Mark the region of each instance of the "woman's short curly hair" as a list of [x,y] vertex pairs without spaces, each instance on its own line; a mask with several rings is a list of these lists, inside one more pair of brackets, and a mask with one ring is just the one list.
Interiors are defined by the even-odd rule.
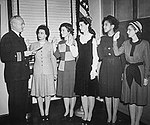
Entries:
[[86,25],[89,24],[91,25],[92,21],[92,17],[88,16],[84,17],[79,18],[79,22],[84,22]]
[[48,27],[44,25],[40,25],[40,27],[39,25],[36,31],[37,38],[39,41],[38,34],[40,29],[44,30],[46,35],[47,35],[46,39],[47,41],[50,34],[49,28]]
[[[79,20],[79,22],[82,22],[87,25],[88,24],[89,25],[88,29],[91,34],[93,34],[94,38],[96,37],[96,33],[92,27],[91,28],[92,18],[93,17],[87,16],[83,17],[82,16]],[[81,32],[80,30],[81,34],[83,33]]]
[[114,31],[116,31],[118,29],[119,25],[119,21],[114,17],[110,15],[109,14],[106,18],[105,16],[102,22],[102,26],[103,34],[105,34],[103,26],[104,26],[104,22],[107,21],[112,25],[114,25]]
[[69,33],[73,35],[74,34],[74,30],[72,24],[68,23],[62,23],[59,28],[60,36],[62,40],[61,29],[63,27],[65,27],[66,28],[68,32],[71,32]]
[[59,28],[60,33],[61,31],[62,26],[63,27],[67,27],[66,28],[68,31],[69,32],[73,35],[74,31],[72,24],[68,23],[62,23]]

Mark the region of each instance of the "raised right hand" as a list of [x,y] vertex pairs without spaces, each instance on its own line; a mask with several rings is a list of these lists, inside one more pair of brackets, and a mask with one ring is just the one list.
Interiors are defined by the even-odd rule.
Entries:
[[52,40],[52,43],[56,45],[54,46],[57,46],[59,41],[58,40],[55,36],[54,36]]
[[113,37],[113,41],[117,41],[119,39],[120,35],[120,31],[117,31]]

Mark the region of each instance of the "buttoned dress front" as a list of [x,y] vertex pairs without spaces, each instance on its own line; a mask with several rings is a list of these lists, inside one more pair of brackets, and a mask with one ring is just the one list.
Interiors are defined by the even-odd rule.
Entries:
[[[36,55],[35,56],[35,61],[33,71],[33,78],[32,82],[31,95],[37,97],[42,96],[42,97],[55,95],[56,91],[55,93],[54,75],[58,74],[57,73],[56,63],[56,59],[53,54],[53,50],[52,45],[51,43],[47,41],[43,46],[41,50],[37,51]],[[38,42],[34,43],[31,46],[31,50],[35,50],[39,48],[40,48],[40,43]]]
[[[98,47],[98,55],[100,59],[102,62],[100,69],[99,78],[99,88],[100,96],[103,97],[113,97],[120,98],[121,96],[121,84],[122,86],[121,80],[123,64],[121,60],[120,56],[116,56],[114,55],[113,46],[113,37],[105,36],[104,35],[101,39],[100,45]],[[120,47],[124,40],[124,38],[122,35],[118,41],[118,46]]]

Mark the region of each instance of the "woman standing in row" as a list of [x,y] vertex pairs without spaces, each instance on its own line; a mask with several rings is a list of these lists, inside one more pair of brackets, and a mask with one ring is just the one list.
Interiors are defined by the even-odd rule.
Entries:
[[143,110],[143,106],[147,105],[148,101],[148,85],[147,87],[148,82],[150,65],[150,49],[148,41],[142,39],[141,34],[142,36],[142,26],[140,22],[138,21],[133,21],[135,22],[130,22],[128,26],[127,31],[128,36],[130,39],[124,42],[120,48],[118,48],[117,43],[118,45],[118,40],[120,37],[120,32],[118,32],[115,34],[113,39],[114,43],[113,42],[114,52],[116,56],[118,56],[123,53],[125,53],[125,57],[127,61],[124,72],[124,78],[122,86],[122,95],[121,99],[124,103],[129,104],[129,108],[131,121],[131,125],[139,125]]
[[84,114],[83,120],[84,122],[89,121],[91,121],[92,117],[92,114],[95,102],[95,96],[97,96],[97,72],[96,72],[98,60],[96,47],[95,33],[91,27],[91,18],[89,17],[83,17],[79,20],[79,24],[80,34],[77,38],[77,42],[78,46],[79,57],[77,61],[76,67],[76,71],[75,90],[75,94],[81,96],[82,106],[83,106]]
[[[99,73],[99,84],[100,88],[99,93],[100,91],[100,97],[104,97],[105,99],[107,112],[108,116],[107,123],[109,124],[112,123],[110,122],[115,123],[117,119],[117,113],[119,101],[119,99],[121,96],[121,84],[122,70],[123,64],[122,66],[122,61],[120,57],[121,56],[115,56],[113,49],[113,37],[115,33],[118,28],[119,23],[117,19],[114,17],[110,15],[109,15],[103,19],[102,24],[103,28],[102,26],[104,36],[102,36],[100,43],[98,46],[98,55],[101,62],[102,62],[101,65]],[[121,46],[124,40],[124,37],[122,36],[118,39],[118,43],[117,46]],[[112,110],[113,108],[113,112],[112,114]]]
[[76,41],[74,40],[73,33],[73,28],[71,24],[67,23],[62,23],[59,28],[61,40],[57,45],[56,40],[54,44],[58,47],[55,50],[54,54],[58,60],[59,58],[60,60],[60,61],[58,69],[58,78],[57,91],[57,95],[58,97],[62,97],[64,102],[65,107],[65,111],[63,119],[65,119],[68,117],[72,118],[74,114],[74,108],[76,100],[75,93],[74,94],[75,76],[75,69],[76,64],[75,59],[78,55],[78,50]]
[[[56,59],[53,54],[53,49],[52,45],[48,40],[49,34],[50,36],[49,29],[44,25],[40,25],[37,29],[36,33],[38,41],[38,42],[33,43],[30,48],[30,49],[35,55],[35,60],[33,72],[33,78],[31,90],[31,95],[36,97],[39,107],[42,121],[50,119],[49,118],[49,108],[50,104],[51,96],[54,96],[56,94],[55,89],[54,81],[57,77],[57,70]],[[45,100],[45,111],[43,105],[43,104],[43,100]]]

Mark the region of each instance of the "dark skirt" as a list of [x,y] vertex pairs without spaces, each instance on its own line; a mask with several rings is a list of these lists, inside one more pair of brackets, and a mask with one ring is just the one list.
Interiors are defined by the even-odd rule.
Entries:
[[[75,82],[76,80],[75,89],[75,94],[81,96],[85,96],[83,95],[97,97],[98,95],[98,81],[97,76],[95,79],[91,80],[90,79],[89,77],[83,77],[82,75],[78,74],[77,76],[76,74],[76,78]],[[89,78],[89,79],[85,79],[85,78]]]
[[102,63],[101,65],[99,77],[99,95],[102,97],[111,97],[120,98],[121,94],[121,89],[122,83],[121,79],[122,75],[122,69],[121,62],[119,58],[120,57],[116,58],[112,57],[114,58],[104,58]]

